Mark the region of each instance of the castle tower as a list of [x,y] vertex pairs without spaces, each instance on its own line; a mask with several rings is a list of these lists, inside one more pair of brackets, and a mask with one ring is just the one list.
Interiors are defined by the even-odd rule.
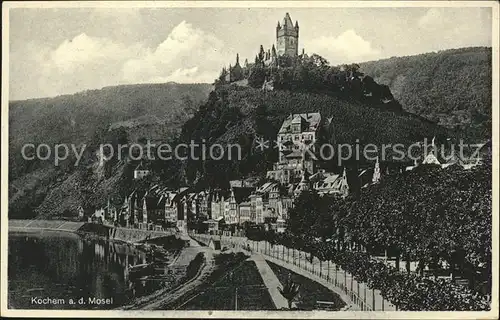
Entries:
[[279,22],[276,29],[277,45],[277,52],[278,56],[287,55],[295,58],[298,54],[298,45],[299,31],[298,20],[294,26],[289,14],[290,13],[286,13],[285,17],[281,26]]

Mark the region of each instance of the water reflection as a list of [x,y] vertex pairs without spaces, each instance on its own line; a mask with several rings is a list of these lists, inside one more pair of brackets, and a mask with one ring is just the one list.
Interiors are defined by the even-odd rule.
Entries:
[[[8,272],[9,286],[8,291],[9,308],[36,309],[105,309],[114,308],[129,302],[133,295],[133,290],[137,285],[138,280],[130,281],[129,264],[146,263],[146,255],[132,246],[95,239],[85,239],[77,235],[65,233],[46,233],[40,234],[9,234],[9,259]],[[87,303],[89,298],[112,298],[112,304],[96,305],[88,304],[69,304],[69,298],[78,301],[82,296]],[[65,304],[56,304],[50,303],[38,304],[31,299],[34,297],[56,299],[65,299]],[[138,287],[148,287],[145,283],[141,283]]]

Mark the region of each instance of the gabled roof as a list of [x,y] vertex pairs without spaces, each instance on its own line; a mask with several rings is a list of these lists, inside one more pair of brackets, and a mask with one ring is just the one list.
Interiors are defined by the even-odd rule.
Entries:
[[270,191],[276,184],[277,183],[271,182],[266,182],[256,190],[256,192],[261,193],[265,193]]
[[318,190],[340,190],[340,188],[342,184],[342,177],[344,177],[340,174],[329,173],[325,173],[325,178],[321,180],[316,183],[315,188]]
[[432,151],[424,158],[423,163],[424,164],[432,164],[441,165],[441,163],[437,158]]
[[321,117],[320,113],[304,113],[300,114],[291,114],[284,120],[282,125],[278,133],[287,133],[291,132],[291,126],[292,122],[296,123],[298,122],[303,123],[303,128],[302,126],[301,131],[306,132],[315,132],[319,127],[321,121]]
[[301,151],[295,150],[289,154],[284,157],[289,158],[301,158],[303,157],[303,153]]
[[189,188],[187,187],[181,187],[183,188],[179,188],[178,192],[174,197],[173,201],[179,201],[189,192]]
[[148,170],[150,169],[146,168],[146,166],[141,162],[134,170],[135,171],[144,170]]
[[298,114],[297,114],[295,115],[294,115],[290,123],[293,124],[302,124],[306,122],[306,121],[303,117]]
[[208,223],[212,223],[216,222],[219,223],[225,219],[223,218],[225,217],[222,216],[218,217],[214,219],[211,219],[213,218],[203,221],[203,223],[208,224]]

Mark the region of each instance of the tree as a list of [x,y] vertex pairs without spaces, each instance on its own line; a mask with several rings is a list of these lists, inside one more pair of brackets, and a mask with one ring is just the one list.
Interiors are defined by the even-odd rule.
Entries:
[[282,296],[287,300],[288,304],[288,308],[290,309],[292,308],[292,304],[295,299],[298,295],[299,293],[300,285],[296,284],[292,279],[291,274],[289,274],[288,279],[283,288],[278,287],[278,289]]
[[260,65],[259,64],[255,64],[252,68],[250,72],[250,74],[248,78],[248,82],[249,86],[256,88],[261,88],[263,83],[264,83],[266,76],[266,72],[264,68]]

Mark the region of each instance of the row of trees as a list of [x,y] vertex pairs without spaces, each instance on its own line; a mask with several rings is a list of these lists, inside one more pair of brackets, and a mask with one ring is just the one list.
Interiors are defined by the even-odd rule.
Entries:
[[[264,240],[303,250],[320,259],[334,261],[358,279],[381,291],[383,296],[403,310],[485,310],[489,308],[487,295],[491,294],[491,164],[486,164],[471,170],[464,170],[457,166],[445,170],[431,166],[421,166],[409,173],[383,179],[380,183],[362,191],[358,198],[341,199],[327,196],[321,197],[313,192],[304,192],[295,203],[295,207],[291,210],[286,233],[282,235],[271,232],[261,232],[251,237],[255,240]],[[439,279],[426,276],[423,271],[426,266],[435,274],[444,268],[452,272],[452,279]],[[370,257],[386,253],[396,259],[396,269]],[[408,261],[419,261],[418,273],[410,273]],[[468,279],[469,287],[458,285],[453,281],[456,276]],[[407,260],[407,273],[399,271],[399,259]]]

